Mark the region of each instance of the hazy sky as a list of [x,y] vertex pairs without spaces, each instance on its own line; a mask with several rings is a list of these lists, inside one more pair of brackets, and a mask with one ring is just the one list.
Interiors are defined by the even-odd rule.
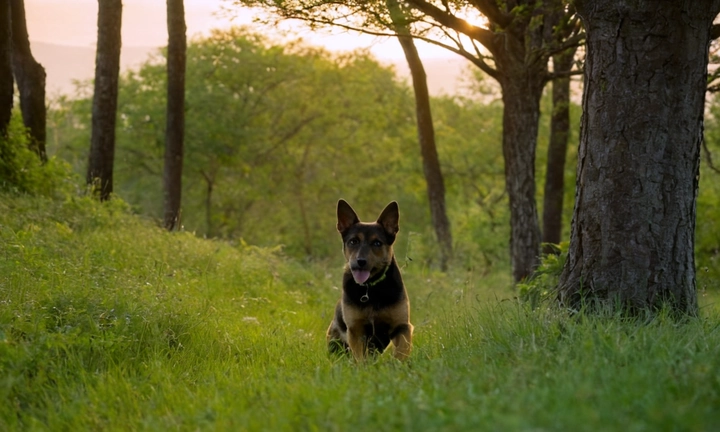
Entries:
[[[94,46],[97,33],[97,0],[25,0],[29,35],[31,40],[65,45],[82,46]],[[123,0],[123,23],[122,30],[123,46],[164,46],[167,42],[166,19],[165,14],[166,0]],[[396,40],[346,33],[330,35],[315,34],[303,29],[299,28],[299,36],[312,44],[325,46],[334,50],[348,50],[361,47],[371,47],[372,53],[381,58],[402,58],[402,52]],[[250,24],[252,20],[252,12],[242,11],[232,24],[228,17],[221,15],[221,5],[229,5],[223,0],[185,0],[186,18],[188,29],[188,37],[205,34],[212,28],[223,28],[235,24]],[[453,55],[444,50],[420,43],[418,46],[424,58],[448,57]]]

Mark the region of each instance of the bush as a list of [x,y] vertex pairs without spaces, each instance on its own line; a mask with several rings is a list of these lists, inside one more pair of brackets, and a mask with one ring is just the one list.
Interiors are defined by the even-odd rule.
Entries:
[[545,254],[541,259],[541,263],[534,273],[526,280],[518,284],[519,295],[522,300],[528,302],[533,310],[542,302],[552,297],[554,294],[567,257],[568,242],[564,242],[558,245],[552,245],[556,250],[557,253]]
[[27,131],[22,123],[20,115],[15,114],[11,121],[7,138],[0,137],[0,190],[4,191],[34,195],[51,196],[63,196],[73,191],[80,183],[69,165],[65,161],[53,158],[43,164],[37,154],[30,150],[29,142],[30,138]]

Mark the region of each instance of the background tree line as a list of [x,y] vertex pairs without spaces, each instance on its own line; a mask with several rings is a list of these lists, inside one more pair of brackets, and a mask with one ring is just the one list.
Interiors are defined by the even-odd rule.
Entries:
[[[398,198],[403,205],[407,232],[420,233],[413,247],[418,259],[439,264],[427,210],[428,205],[418,150],[412,90],[365,52],[335,54],[302,44],[273,42],[247,29],[237,28],[189,43],[187,56],[186,101],[187,106],[183,220],[184,228],[210,237],[241,238],[252,244],[285,244],[287,252],[300,257],[324,257],[335,251],[332,208],[339,195],[370,209],[390,195]],[[472,98],[432,97],[441,160],[452,205],[450,211],[461,237],[455,244],[466,257],[483,250],[488,262],[506,264],[504,241],[506,206],[502,183],[502,156],[498,146],[501,110],[499,102],[484,103]],[[166,79],[164,51],[139,69],[121,76],[119,89],[115,191],[142,212],[160,218],[162,201],[157,184],[162,174]],[[57,101],[50,114],[53,153],[71,162],[79,173],[85,168],[89,129],[90,86],[86,83],[76,98]],[[486,239],[476,243],[473,238]]]

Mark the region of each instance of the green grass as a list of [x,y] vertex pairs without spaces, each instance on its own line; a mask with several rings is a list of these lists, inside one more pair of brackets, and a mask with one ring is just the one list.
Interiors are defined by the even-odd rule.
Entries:
[[117,201],[104,206],[80,198],[58,201],[2,195],[0,201],[0,430],[359,430],[474,430],[623,430],[716,430],[720,429],[720,326],[716,293],[703,293],[701,318],[680,323],[663,315],[646,322],[615,317],[569,317],[552,308],[532,309],[514,300],[507,275],[460,272],[439,275],[410,263],[404,270],[416,326],[414,355],[408,364],[399,364],[388,354],[359,367],[346,359],[333,360],[326,355],[324,333],[339,294],[340,254],[326,262],[302,263],[285,258],[280,251],[199,239],[188,233],[170,234],[132,215]]

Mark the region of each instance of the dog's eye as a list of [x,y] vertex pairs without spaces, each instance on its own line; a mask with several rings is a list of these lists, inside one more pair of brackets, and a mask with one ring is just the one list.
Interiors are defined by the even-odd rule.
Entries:
[[375,247],[381,247],[383,245],[381,241],[377,240],[376,240],[372,242],[372,246]]
[[359,240],[357,238],[353,238],[349,240],[348,243],[349,246],[355,246],[359,244]]

